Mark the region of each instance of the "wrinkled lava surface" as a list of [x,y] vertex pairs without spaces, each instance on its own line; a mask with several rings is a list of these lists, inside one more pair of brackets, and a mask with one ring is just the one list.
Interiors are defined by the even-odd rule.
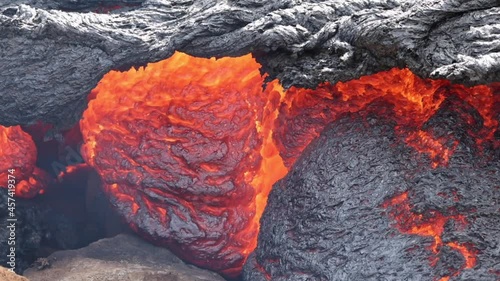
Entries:
[[480,131],[483,125],[480,114],[468,103],[455,96],[445,99],[438,110],[422,127],[423,132],[439,136],[453,135],[455,148],[446,165],[434,167],[430,154],[425,157],[398,136],[395,107],[383,101],[377,101],[357,113],[347,113],[328,126],[323,133],[306,148],[286,177],[273,186],[262,220],[258,246],[245,265],[243,278],[250,281],[271,280],[475,280],[499,281],[500,201],[500,151],[492,145],[487,149],[479,148],[471,130]]
[[[499,85],[466,87],[443,80],[420,79],[407,69],[394,69],[343,83],[321,85],[316,89],[291,88],[285,92],[276,80],[263,86],[265,76],[259,72],[259,64],[249,55],[237,58],[204,59],[176,53],[170,59],[125,72],[112,71],[105,76],[89,97],[89,105],[80,124],[85,143],[82,152],[87,163],[98,171],[104,183],[104,188],[115,207],[135,231],[154,242],[168,247],[184,259],[197,265],[209,268],[230,277],[238,276],[248,256],[256,247],[260,219],[273,184],[287,173],[311,142],[318,137],[325,127],[347,113],[362,112],[374,104],[383,104],[376,114],[382,116],[389,115],[393,145],[405,145],[405,149],[414,153],[408,159],[419,162],[427,169],[444,169],[458,150],[465,146],[486,161],[490,161],[500,146],[498,138],[498,113],[499,95],[495,95]],[[461,241],[448,243],[443,237],[446,233],[442,228],[450,222],[467,223],[463,215],[437,210],[430,221],[424,220],[421,224],[432,224],[431,230],[417,235],[432,238],[434,257],[440,253],[437,248],[448,247],[474,261],[474,250]],[[406,235],[416,235],[414,230],[403,227],[413,214],[400,215],[393,209],[412,211],[412,194],[404,189],[393,190],[392,197],[404,199],[379,202],[394,224],[393,228]],[[451,116],[447,113],[434,122],[444,107],[460,107]],[[457,269],[436,276],[456,276],[461,270]],[[403,162],[401,169],[410,169]]]
[[[37,149],[31,136],[22,130],[20,126],[4,127],[0,125],[0,186],[5,188],[14,193],[16,197],[28,198],[32,198],[38,194],[43,193],[50,180],[46,172],[36,167],[37,153]],[[13,185],[13,188],[9,188],[9,185]]]
[[156,243],[167,246],[181,257],[197,265],[210,268],[231,277],[238,276],[249,253],[255,248],[260,218],[272,184],[287,173],[272,139],[270,127],[276,117],[276,109],[282,89],[274,83],[263,92],[264,77],[259,73],[259,66],[250,55],[238,58],[204,59],[177,53],[168,60],[149,65],[144,69],[109,73],[90,96],[91,100],[80,124],[85,143],[82,151],[85,159],[102,177],[105,190],[120,213],[136,231]]

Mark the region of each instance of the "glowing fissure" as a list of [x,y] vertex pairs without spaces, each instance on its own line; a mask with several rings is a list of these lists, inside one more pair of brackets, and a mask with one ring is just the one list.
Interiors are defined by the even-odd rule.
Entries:
[[[430,237],[434,239],[434,243],[430,246],[430,250],[434,253],[434,257],[430,261],[433,267],[438,261],[438,255],[443,245],[442,236],[445,226],[449,220],[454,220],[460,227],[465,227],[467,223],[464,215],[456,214],[444,215],[438,211],[434,210],[429,210],[424,214],[418,214],[412,211],[408,196],[408,192],[405,192],[386,201],[381,207],[389,209],[389,215],[395,222],[395,227],[402,233]],[[451,241],[443,244],[456,250],[461,253],[464,258],[465,262],[461,269],[468,269],[473,267],[476,263],[476,249],[470,244]],[[439,281],[449,280],[450,276],[444,276]],[[459,271],[452,276],[459,275]]]
[[[498,100],[490,86],[465,87],[442,80],[420,79],[406,69],[394,69],[351,81],[333,85],[326,83],[313,90],[293,87],[285,92],[277,81],[272,81],[262,90],[264,78],[259,72],[259,64],[249,55],[237,58],[208,59],[196,58],[177,52],[171,58],[142,68],[122,72],[110,71],[89,96],[89,105],[80,124],[85,143],[82,150],[86,162],[97,170],[103,180],[106,192],[133,229],[160,244],[168,246],[181,257],[197,265],[210,268],[228,276],[238,276],[247,257],[256,247],[260,219],[273,184],[284,176],[308,144],[321,133],[324,127],[344,113],[359,111],[372,102],[379,100],[392,104],[397,125],[395,129],[401,140],[430,159],[432,167],[446,166],[459,142],[452,136],[438,139],[421,127],[432,117],[446,98],[455,94],[476,108],[484,120],[482,131],[471,133],[481,146],[486,140],[498,144],[494,137],[499,122],[495,119],[494,105]],[[447,217],[436,211],[428,222],[419,217],[413,229],[399,229],[404,233],[435,237],[433,251],[437,251],[442,244],[441,235],[445,223],[450,219],[462,221],[462,215]],[[448,244],[466,257],[466,267],[474,265],[473,249],[461,244]],[[145,217],[152,218],[157,224],[147,224]],[[399,204],[409,208],[403,199]]]

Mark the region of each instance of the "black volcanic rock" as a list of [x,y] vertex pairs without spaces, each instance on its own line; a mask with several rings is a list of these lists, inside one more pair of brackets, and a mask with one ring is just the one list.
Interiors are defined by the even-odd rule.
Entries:
[[[270,79],[278,77],[284,86],[314,87],[323,82],[345,81],[391,68],[408,66],[414,73],[423,77],[445,78],[457,83],[480,84],[500,81],[500,31],[495,26],[500,20],[499,0],[432,0],[410,1],[396,0],[300,1],[288,0],[284,1],[238,0],[228,1],[206,0],[181,1],[159,0],[0,0],[0,106],[0,125],[30,124],[39,120],[65,127],[71,127],[80,117],[86,105],[86,97],[106,72],[115,69],[125,69],[168,58],[175,50],[202,57],[236,56],[253,52]],[[87,12],[111,9],[121,5],[127,8],[104,12]]]
[[[271,280],[276,281],[317,280],[434,280],[457,273],[451,280],[469,280],[498,281],[500,252],[500,162],[498,158],[486,160],[465,141],[459,144],[448,165],[432,169],[429,159],[416,152],[396,137],[390,117],[376,117],[369,113],[348,115],[331,124],[304,152],[286,177],[274,186],[261,222],[258,246],[244,267],[244,280],[250,281]],[[383,204],[389,200],[407,191],[411,214],[421,214],[424,220],[436,218],[438,213],[448,218],[443,226],[442,243],[437,253],[433,253],[434,237],[402,233],[392,215],[404,215],[404,211]],[[471,269],[464,269],[466,260],[463,254],[451,246],[453,242],[466,245],[477,254],[477,261]],[[430,119],[426,129],[430,131],[439,124],[458,136],[462,136],[463,125],[443,123]],[[457,102],[449,99],[433,118],[456,115],[449,113]],[[459,220],[460,216],[465,217],[465,225]],[[400,227],[409,227],[409,221]],[[461,119],[457,117],[446,121]]]
[[[15,240],[16,272],[21,273],[31,265],[38,257],[45,257],[56,250],[61,250],[81,248],[101,238],[113,236],[128,229],[127,225],[122,222],[111,209],[109,203],[100,189],[100,183],[94,173],[91,174],[87,189],[86,171],[74,174],[72,180],[67,178],[59,185],[51,185],[44,194],[31,199],[15,198]],[[8,202],[7,189],[0,186],[0,266],[8,266],[10,245],[9,240],[10,232],[6,227],[13,222],[8,221],[9,217]]]

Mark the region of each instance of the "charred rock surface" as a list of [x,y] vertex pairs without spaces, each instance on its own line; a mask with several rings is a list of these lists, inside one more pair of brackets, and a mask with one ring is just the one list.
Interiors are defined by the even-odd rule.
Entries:
[[0,1],[0,66],[0,82],[2,86],[0,98],[0,123],[5,125],[28,124],[40,119],[61,126],[69,126],[79,119],[86,103],[85,98],[105,73],[112,69],[123,69],[167,58],[176,50],[203,57],[241,55],[252,51],[271,78],[279,78],[286,88],[292,85],[314,87],[319,83],[352,79],[396,66],[407,66],[416,73],[425,77],[444,78],[460,83],[477,84],[500,80],[500,34],[498,27],[500,8],[497,0],[455,1],[403,1],[380,0],[376,1],[351,0],[347,1],[278,1],[238,0],[221,2],[213,0],[181,1],[155,0],[127,0],[119,1],[129,8],[104,13],[80,12],[74,11],[92,11],[104,4],[118,5],[116,1],[17,0],[13,1]]
[[[381,114],[380,105],[372,106],[378,112],[376,117],[367,111],[345,116],[329,126],[304,152],[287,176],[273,187],[261,223],[258,246],[245,265],[244,280],[433,280],[448,276],[453,280],[498,280],[499,267],[500,213],[500,163],[497,150],[493,154],[495,159],[487,158],[473,148],[475,143],[471,140],[469,122],[481,127],[479,116],[464,103],[450,98],[426,124],[426,131],[451,135],[461,140],[447,166],[442,166],[432,169],[426,156],[419,154],[400,141],[395,134],[390,111]],[[411,233],[426,228],[426,234]]]

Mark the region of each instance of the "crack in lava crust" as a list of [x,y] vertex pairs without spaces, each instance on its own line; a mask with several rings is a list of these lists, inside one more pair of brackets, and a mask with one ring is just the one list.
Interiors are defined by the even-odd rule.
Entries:
[[277,106],[283,91],[277,83],[271,83],[265,92],[261,89],[265,78],[259,72],[259,66],[250,55],[238,58],[208,59],[196,58],[177,52],[167,60],[149,65],[144,69],[108,73],[89,97],[96,97],[90,101],[80,125],[85,143],[82,149],[85,160],[101,174],[105,189],[114,205],[134,230],[155,242],[167,246],[182,258],[202,267],[208,267],[230,277],[238,276],[248,255],[256,246],[260,218],[272,184],[287,172],[272,141],[272,125],[277,114]]

